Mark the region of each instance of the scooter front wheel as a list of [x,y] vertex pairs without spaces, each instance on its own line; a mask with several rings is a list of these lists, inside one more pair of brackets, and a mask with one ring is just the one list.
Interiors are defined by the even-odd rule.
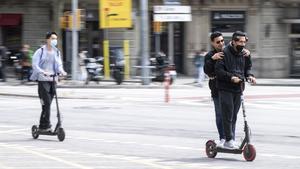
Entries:
[[39,137],[38,131],[38,127],[35,125],[33,125],[31,130],[32,134],[32,136],[35,140],[36,139]]
[[248,161],[252,161],[254,160],[256,156],[256,152],[255,147],[251,144],[246,144],[243,151],[243,155],[245,160]]
[[215,158],[215,157],[217,154],[216,147],[216,143],[212,140],[210,140],[206,142],[206,153],[207,157],[211,158]]
[[65,137],[65,132],[63,128],[59,128],[58,131],[57,136],[59,141],[62,141],[60,142],[64,141]]

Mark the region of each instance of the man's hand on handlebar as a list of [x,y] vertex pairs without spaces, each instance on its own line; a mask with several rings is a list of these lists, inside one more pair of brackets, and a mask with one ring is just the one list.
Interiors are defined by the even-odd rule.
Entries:
[[239,83],[243,81],[239,78],[240,77],[235,76],[233,76],[232,75],[231,80],[233,83]]
[[59,73],[59,76],[67,76],[67,72],[63,71]]
[[256,78],[252,76],[250,76],[246,79],[253,85],[257,84],[256,83]]

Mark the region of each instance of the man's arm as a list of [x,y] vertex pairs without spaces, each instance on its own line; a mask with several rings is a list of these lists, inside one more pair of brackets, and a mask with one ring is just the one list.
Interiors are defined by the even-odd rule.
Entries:
[[232,77],[234,77],[232,73],[226,71],[224,60],[218,60],[216,63],[215,67],[217,78],[223,81],[231,82],[232,81]]
[[205,55],[204,64],[204,71],[208,76],[212,77],[214,72],[215,72],[215,64],[216,60],[220,60],[224,56],[222,52],[216,53],[210,52]]
[[214,72],[214,61],[210,58],[212,57],[212,53],[210,52],[205,55],[204,66],[204,71],[207,75],[211,77],[213,72]]
[[244,73],[245,71],[245,77],[251,82],[249,83],[256,84],[256,80],[254,76],[251,72],[252,65],[251,56],[250,54],[249,56],[245,56],[245,68]]
[[63,75],[63,76],[67,75],[67,74],[64,69],[63,67],[62,58],[59,50],[58,52],[58,61],[57,59],[58,69],[59,73]]

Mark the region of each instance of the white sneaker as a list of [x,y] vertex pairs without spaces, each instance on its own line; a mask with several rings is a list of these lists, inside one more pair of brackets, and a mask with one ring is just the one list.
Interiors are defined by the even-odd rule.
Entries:
[[217,145],[217,147],[222,148],[224,147],[225,139],[221,139]]
[[234,140],[229,140],[231,141],[226,141],[224,144],[224,148],[233,149],[238,149],[238,146],[236,146]]

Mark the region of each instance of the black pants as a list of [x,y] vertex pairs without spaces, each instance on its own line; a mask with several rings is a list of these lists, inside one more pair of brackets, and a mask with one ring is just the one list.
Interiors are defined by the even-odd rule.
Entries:
[[219,136],[220,141],[221,139],[225,139],[224,132],[224,130],[221,109],[219,96],[217,96],[213,97],[213,98],[215,110],[216,125],[218,130]]
[[40,119],[40,123],[39,128],[43,129],[50,128],[51,126],[50,119],[50,115],[51,105],[54,95],[54,82],[44,81],[39,81],[38,84],[38,92],[42,107],[42,110]]
[[237,116],[238,112],[240,108],[241,102],[241,94],[239,93],[235,93],[224,91],[219,91],[219,96],[221,108],[222,116],[223,120],[223,124],[226,141],[228,141],[232,139],[235,140],[235,131]]

